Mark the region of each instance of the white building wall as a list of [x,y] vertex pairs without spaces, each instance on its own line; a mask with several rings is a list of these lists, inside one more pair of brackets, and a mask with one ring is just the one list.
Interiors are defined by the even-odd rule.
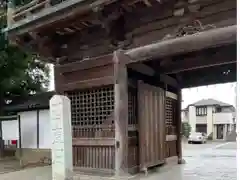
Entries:
[[2,123],[2,136],[3,140],[19,140],[19,129],[18,120],[7,120],[9,121],[4,121],[0,122]]
[[214,124],[232,124],[233,122],[233,114],[230,112],[221,112],[219,113],[214,113],[213,116],[213,120]]
[[207,135],[209,136],[213,131],[213,107],[209,106],[207,108]]
[[191,127],[191,131],[194,132],[196,131],[196,107],[194,106],[189,106],[189,123]]
[[37,148],[37,115],[36,111],[27,111],[25,112],[21,112],[19,113],[20,117],[21,130],[21,134],[22,148]]
[[207,116],[196,116],[196,124],[207,124]]
[[[29,111],[17,113],[20,115],[21,127],[21,134],[22,148],[34,148],[32,149],[38,148],[37,145],[37,112],[36,110],[34,111]],[[39,148],[42,149],[50,149],[51,147],[51,139],[50,124],[49,115],[49,111],[48,109],[46,110],[39,110]],[[11,132],[10,128],[6,128],[4,128],[9,130],[5,130]]]
[[49,110],[40,110],[39,113],[39,148],[42,149],[50,149],[51,147],[51,142],[52,144],[51,138],[52,140],[51,135],[50,119],[49,119],[50,117]]

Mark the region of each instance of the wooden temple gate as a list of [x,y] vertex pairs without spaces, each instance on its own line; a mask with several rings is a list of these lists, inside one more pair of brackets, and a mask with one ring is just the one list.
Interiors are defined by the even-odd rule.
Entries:
[[165,163],[166,158],[174,156],[177,157],[177,133],[176,129],[177,95],[166,90],[167,83],[163,85],[146,78],[142,78],[135,75],[132,70],[122,63],[126,57],[123,53],[115,52],[116,53],[77,62],[61,65],[55,67],[55,73],[56,89],[58,93],[67,95],[71,100],[73,144],[73,162],[76,169],[93,172],[98,171],[111,173],[115,173],[116,166],[128,173],[135,173],[139,171]]
[[[229,81],[235,78],[231,76],[226,76],[222,71],[224,66],[234,72],[236,36],[236,1],[232,0],[173,0],[169,1],[147,0],[119,0],[84,1],[80,0],[72,1],[36,0],[22,7],[13,9],[10,2],[8,9],[8,26],[6,30],[10,39],[20,46],[24,47],[36,52],[48,62],[54,63],[55,87],[57,93],[64,94],[70,98],[72,109],[73,143],[73,162],[75,167],[80,170],[101,171],[118,174],[125,173],[132,173],[165,163],[169,157],[176,157],[180,163],[182,158],[181,143],[181,88],[207,84],[216,83],[215,77]],[[207,70],[207,66],[215,69]]]

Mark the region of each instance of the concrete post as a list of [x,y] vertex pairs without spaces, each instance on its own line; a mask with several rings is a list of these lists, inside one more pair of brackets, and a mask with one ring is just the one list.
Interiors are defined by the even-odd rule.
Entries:
[[70,101],[66,96],[56,95],[55,94],[50,101],[50,119],[52,135],[52,180],[62,180],[71,179],[73,170],[72,153],[72,138],[71,115],[71,110]]

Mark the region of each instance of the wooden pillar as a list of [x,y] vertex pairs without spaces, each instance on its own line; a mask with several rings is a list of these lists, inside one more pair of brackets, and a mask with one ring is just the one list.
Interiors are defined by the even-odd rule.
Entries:
[[[178,97],[177,102],[177,126],[176,124],[177,130],[177,152],[178,160],[178,164],[183,164],[184,162],[182,158],[182,129],[181,114],[181,110],[182,98],[181,87],[182,86],[178,87],[177,96]],[[180,86],[180,81],[179,84]]]
[[115,51],[113,56],[114,70],[114,88],[115,100],[114,109],[115,131],[115,141],[116,145],[115,150],[115,174],[117,178],[126,175],[128,172],[128,118],[128,91],[127,74],[127,70],[126,66],[123,62],[125,57],[124,56],[121,52],[122,51]]
[[60,66],[61,65],[57,64],[55,65],[54,66],[54,76],[55,90],[58,95],[63,95],[64,92],[62,91],[61,87],[63,84],[63,76],[61,72],[60,71]]

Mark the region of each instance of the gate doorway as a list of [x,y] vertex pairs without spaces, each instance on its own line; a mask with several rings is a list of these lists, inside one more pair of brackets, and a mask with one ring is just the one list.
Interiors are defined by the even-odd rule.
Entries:
[[164,145],[165,139],[165,98],[164,91],[162,88],[144,83],[141,81],[139,81],[138,86],[138,98],[139,110],[138,108],[139,114],[139,129],[140,137],[139,135],[140,145],[140,170],[145,170],[150,167],[156,166],[164,163],[165,157]]
[[217,126],[217,139],[223,139],[223,133],[224,125],[220,124],[218,125]]

